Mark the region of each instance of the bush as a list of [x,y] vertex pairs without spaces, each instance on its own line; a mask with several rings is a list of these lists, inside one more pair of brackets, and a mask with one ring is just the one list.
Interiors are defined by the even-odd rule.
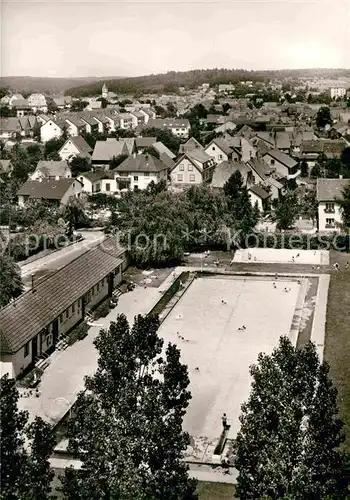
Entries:
[[103,302],[95,309],[94,314],[94,318],[95,320],[101,317],[106,317],[110,311],[110,298],[109,298]]
[[81,340],[86,337],[89,329],[89,327],[85,321],[81,323],[74,329],[69,333],[67,337],[67,341],[68,345],[73,345],[76,341]]

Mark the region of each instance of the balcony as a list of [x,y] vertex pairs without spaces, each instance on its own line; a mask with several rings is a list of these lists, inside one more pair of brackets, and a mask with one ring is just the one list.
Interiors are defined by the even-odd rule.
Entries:
[[325,208],[324,211],[324,213],[330,214],[334,214],[335,213],[335,209],[333,208],[334,209],[328,208],[329,209]]

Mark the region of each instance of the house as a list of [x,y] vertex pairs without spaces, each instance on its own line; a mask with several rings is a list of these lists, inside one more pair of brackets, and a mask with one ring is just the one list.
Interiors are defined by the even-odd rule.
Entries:
[[46,142],[52,139],[55,139],[61,137],[64,132],[64,128],[65,126],[63,122],[62,121],[54,120],[50,118],[40,127],[40,134],[41,142],[45,143]]
[[250,177],[250,182],[253,184],[260,184],[264,186],[271,194],[271,199],[278,199],[283,190],[283,184],[273,177],[273,170],[261,157],[256,157],[251,159],[246,163],[251,170],[252,174]]
[[346,95],[346,88],[342,87],[331,87],[330,89],[330,93],[331,99],[335,99],[339,98],[341,99],[345,97]]
[[130,112],[130,116],[131,114],[134,119],[133,128],[135,128],[140,125],[142,125],[141,126],[146,124],[145,115],[145,114],[140,112],[140,111],[135,110],[135,111]]
[[90,134],[97,133],[99,128],[98,122],[95,120],[93,116],[88,113],[83,113],[85,114],[80,115],[80,119],[84,124],[85,122],[86,132]]
[[56,180],[68,178],[72,178],[71,170],[66,161],[52,161],[43,160],[39,161],[35,170],[30,176],[30,180],[48,179],[52,179]]
[[232,84],[219,84],[218,88],[218,92],[221,93],[229,93],[234,91],[235,90],[235,86]]
[[270,193],[265,190],[264,188],[259,185],[253,185],[248,188],[248,192],[250,199],[250,201],[253,207],[257,206],[260,212],[264,211],[266,207],[267,201],[270,197]]
[[19,119],[16,117],[10,117],[6,118],[0,117],[0,139],[7,140],[9,139],[16,138],[16,135],[21,135],[22,130],[20,124]]
[[223,133],[229,130],[235,130],[237,127],[236,123],[230,119],[227,120],[223,123],[217,126],[214,130],[214,132],[219,133]]
[[188,119],[172,118],[166,118],[164,119],[150,119],[147,124],[147,128],[157,128],[170,131],[172,134],[180,138],[188,138],[190,130],[190,123]]
[[224,161],[215,166],[212,179],[210,184],[212,188],[217,189],[222,189],[231,176],[238,170],[241,174],[245,184],[248,184],[249,180],[251,177],[251,171],[250,167],[246,164],[242,162],[238,161]]
[[84,110],[89,111],[98,110],[102,109],[102,101],[94,100],[90,100],[89,104],[84,108]]
[[331,179],[317,178],[316,194],[318,205],[318,230],[321,232],[330,232],[339,231],[343,223],[341,210],[341,206],[339,202],[343,197],[343,191],[346,186],[350,185],[350,180],[346,179]]
[[32,137],[34,133],[34,128],[35,128],[37,124],[36,117],[33,115],[26,115],[18,118],[20,123],[21,131],[21,135],[25,136],[26,137]]
[[190,137],[184,144],[180,144],[179,150],[179,154],[183,154],[190,150],[198,148],[204,151],[204,147],[193,137]]
[[288,155],[277,149],[270,149],[262,156],[263,160],[269,165],[270,165],[271,169],[275,169],[276,173],[279,177],[279,178],[294,179],[300,174],[300,170],[298,168],[298,162],[292,158]]
[[8,106],[11,107],[14,105],[15,101],[20,100],[24,100],[24,99],[23,95],[19,93],[15,93],[9,98],[8,102]]
[[219,163],[223,161],[239,161],[240,157],[239,153],[233,148],[230,147],[225,139],[219,138],[215,138],[217,139],[213,139],[205,149],[205,152],[210,156],[215,159],[215,163]]
[[320,139],[312,141],[302,141],[300,149],[300,156],[307,161],[308,167],[310,168],[314,166],[320,154],[324,154],[328,158],[340,158],[342,151],[347,147],[347,142],[343,139],[336,140],[328,139]]
[[33,112],[35,112],[39,111],[43,113],[47,113],[48,109],[46,99],[44,95],[39,93],[33,93],[28,96],[28,103]]
[[194,184],[200,184],[203,182],[210,182],[212,178],[213,173],[216,163],[214,159],[199,149],[195,149],[188,151],[175,163],[170,172],[171,184],[176,187],[185,187]]
[[80,135],[86,131],[87,131],[86,121],[85,123],[81,118],[77,116],[72,116],[70,113],[69,117],[65,118],[64,120],[67,130],[68,135],[72,136],[76,136]]
[[13,166],[11,162],[11,160],[5,159],[0,159],[0,175],[2,174],[6,174],[11,175],[12,169],[13,171]]
[[145,149],[153,147],[153,144],[157,142],[157,141],[156,137],[138,137],[135,139],[135,143],[136,147],[138,153],[142,153]]
[[28,200],[45,200],[56,206],[66,205],[71,196],[78,196],[82,190],[82,185],[79,180],[71,178],[63,178],[65,179],[54,180],[50,179],[28,180],[22,186],[17,193],[18,197],[18,205],[22,207],[24,206]]
[[62,160],[69,160],[77,156],[88,158],[90,159],[92,151],[92,149],[82,136],[75,136],[67,139],[63,145],[58,152],[59,155]]
[[91,171],[81,173],[78,177],[83,186],[83,192],[91,195],[96,193],[113,194],[117,191],[116,183],[115,178],[115,174],[111,171],[100,170],[95,172]]
[[61,96],[63,97],[59,97],[53,98],[54,105],[55,104],[59,110],[62,110],[66,108],[69,108],[71,103],[71,97],[69,100],[69,96]]
[[156,141],[158,142],[153,143],[152,147],[161,155],[163,154],[167,155],[170,159],[174,160],[175,157],[176,159],[176,155],[160,141]]
[[109,238],[99,245],[85,252],[63,267],[44,279],[35,284],[33,288],[20,296],[5,307],[0,310],[0,333],[1,337],[0,350],[1,362],[12,363],[12,371],[15,377],[19,377],[24,372],[35,366],[40,359],[54,351],[59,341],[85,318],[87,313],[112,294],[113,290],[122,280],[122,273],[127,266],[126,250],[118,247],[116,238]]
[[17,117],[22,117],[26,114],[30,113],[33,110],[29,104],[27,99],[18,99],[13,102],[12,107],[12,108],[16,110],[16,113]]
[[132,114],[128,113],[119,113],[118,116],[120,123],[120,128],[125,129],[129,129],[136,128],[137,126],[137,119]]
[[121,191],[126,189],[133,190],[142,190],[147,188],[148,184],[152,181],[155,183],[162,181],[167,181],[168,166],[159,159],[149,154],[134,155],[126,159],[117,167],[113,171],[117,186],[117,191]]
[[139,113],[143,114],[144,116],[144,122],[146,126],[150,120],[156,119],[156,115],[155,111],[150,108],[147,108],[143,106],[143,107],[139,109]]
[[94,148],[92,156],[92,166],[103,166],[107,168],[112,159],[122,155],[129,155],[129,150],[125,141],[112,138],[109,138],[105,141],[97,141]]

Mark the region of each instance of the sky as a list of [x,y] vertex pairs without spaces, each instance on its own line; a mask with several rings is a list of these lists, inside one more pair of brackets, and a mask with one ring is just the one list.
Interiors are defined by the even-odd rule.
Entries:
[[185,71],[193,69],[222,68],[266,69],[323,68],[350,68],[350,0],[228,0],[148,1],[144,0],[76,1],[63,0],[56,2],[49,0],[34,1],[0,0],[1,24],[1,76],[81,77],[88,76],[134,76],[171,71]]

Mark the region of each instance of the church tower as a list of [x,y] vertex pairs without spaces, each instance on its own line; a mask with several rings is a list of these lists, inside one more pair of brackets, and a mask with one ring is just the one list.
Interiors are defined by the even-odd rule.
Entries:
[[108,99],[108,88],[104,82],[102,89],[102,98]]

